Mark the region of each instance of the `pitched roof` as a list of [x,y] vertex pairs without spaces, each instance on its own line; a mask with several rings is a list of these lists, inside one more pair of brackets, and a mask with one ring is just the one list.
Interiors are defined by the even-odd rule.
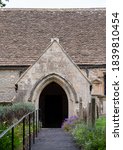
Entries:
[[65,51],[69,54],[75,63],[80,64],[105,64],[106,58],[106,17],[106,10],[103,8],[94,9],[84,8],[82,9],[0,9],[0,65],[30,65],[36,61],[37,59],[46,48],[49,43],[51,38],[57,37],[60,41],[60,44],[64,47]]

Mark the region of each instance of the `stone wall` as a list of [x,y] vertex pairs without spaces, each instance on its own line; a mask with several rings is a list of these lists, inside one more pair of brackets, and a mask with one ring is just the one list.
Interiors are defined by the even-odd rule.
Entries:
[[15,94],[15,85],[14,85],[18,78],[19,78],[19,74],[20,74],[18,70],[0,70],[0,102],[7,101],[11,101]]
[[[107,114],[106,113],[106,99],[104,93],[104,76],[106,72],[106,69],[104,68],[91,68],[87,67],[89,68],[83,69],[81,68],[82,73],[87,77],[88,77],[90,81],[91,81],[93,86],[92,91],[92,95],[96,97],[96,108],[98,107],[98,111],[99,115]],[[15,91],[15,84],[20,77],[21,75],[27,68],[23,67],[20,70],[20,67],[14,68],[13,69],[7,68],[5,67],[4,69],[0,69],[0,102],[10,102],[17,93]],[[97,113],[97,109],[94,110],[96,110],[96,115]],[[79,78],[76,80],[80,80]],[[61,70],[60,67],[59,70]],[[78,106],[76,104],[74,105]],[[72,73],[71,75],[73,76]],[[23,94],[22,97],[24,96]],[[78,101],[80,100],[79,98]],[[77,108],[79,107],[75,107]],[[74,75],[75,77],[75,74]]]
[[91,99],[90,91],[90,87],[91,83],[90,82],[82,73],[79,69],[65,52],[58,42],[55,39],[44,52],[44,53],[36,62],[33,66],[31,66],[19,80],[17,83],[18,87],[17,95],[17,99],[21,98],[24,101],[31,101],[36,104],[34,105],[38,108],[39,98],[41,92],[45,86],[51,82],[56,82],[63,88],[67,95],[69,103],[70,109],[69,107],[70,113],[70,115],[75,115],[78,108],[78,106],[77,102],[79,102],[81,97],[83,103],[83,107],[87,109],[88,104]]
[[27,68],[28,67],[23,66],[19,67],[21,66],[16,67],[8,66],[4,66],[6,67],[1,66],[0,69],[0,100],[1,104],[3,102],[7,102],[7,103],[11,101],[15,95],[16,94],[15,89],[15,84],[16,82],[22,74]]
[[[19,66],[17,70],[13,69],[9,70],[9,69],[0,70],[0,101],[10,101],[13,97],[15,94],[15,84],[16,82],[19,78],[21,73],[20,72]],[[96,68],[92,69],[88,68],[89,71],[88,72],[89,79],[92,81],[97,78],[100,79],[101,83],[100,84],[96,83],[95,82],[95,86],[93,82],[93,85],[92,94],[96,94],[98,93],[100,95],[104,95],[104,78],[105,68]],[[85,69],[81,69],[85,76],[87,76],[87,71]],[[99,85],[100,87],[99,89],[98,87]],[[97,85],[97,88],[96,86]]]
[[[15,84],[16,82],[19,78],[22,72],[23,71],[19,69],[19,66],[18,69],[9,70],[9,69],[0,70],[0,102],[11,102],[11,101],[16,94],[15,89]],[[88,76],[91,81],[92,81],[97,78],[102,82],[98,83],[93,83],[93,88],[92,93],[96,98],[96,105],[95,112],[97,118],[97,106],[98,108],[98,112],[99,116],[101,115],[105,115],[106,113],[106,100],[104,94],[104,80],[105,68],[92,68],[94,69],[88,68]],[[85,69],[81,69],[85,76],[87,76],[87,71]],[[101,87],[99,88],[94,86],[96,86],[97,85]],[[98,95],[94,95],[94,93],[96,94]]]
[[[102,115],[105,115],[106,113],[106,97],[105,93],[106,95],[104,88],[105,90],[105,86],[104,77],[106,74],[106,68],[102,68],[101,66],[101,68],[95,67],[96,68],[91,68],[81,69],[81,70],[84,74],[86,76],[89,78],[92,84],[92,90],[91,94],[95,99],[96,102],[95,105],[96,103],[95,108],[95,115],[96,115],[95,117],[97,118]],[[81,110],[80,111],[81,113]]]
[[106,68],[99,68],[97,67],[93,68],[89,68],[89,67],[85,69],[81,69],[85,76],[89,78],[92,84],[92,90],[91,94],[94,95],[99,95],[104,96],[104,76],[106,73]]

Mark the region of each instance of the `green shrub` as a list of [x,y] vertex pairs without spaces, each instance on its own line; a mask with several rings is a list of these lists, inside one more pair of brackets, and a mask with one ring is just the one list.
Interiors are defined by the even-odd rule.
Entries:
[[14,113],[14,118],[19,119],[26,114],[30,112],[35,110],[35,108],[33,104],[28,102],[29,103],[16,103],[12,105],[12,110]]
[[[16,150],[20,150],[22,149],[23,139],[23,124],[21,123],[15,127],[14,130],[14,149]],[[12,136],[12,132],[10,131],[4,135],[0,140],[0,150],[11,150],[12,148],[12,142],[11,140]],[[27,145],[29,141],[28,140],[29,131],[29,127],[27,123],[25,126],[26,145]],[[1,132],[3,129],[3,132],[6,128],[7,127],[1,126],[0,127]],[[31,134],[33,130],[33,124],[31,124]]]
[[[12,149],[11,146],[12,146],[11,142],[12,134],[11,136],[11,131],[10,131],[4,135],[0,140],[0,149],[3,150],[8,149]],[[0,133],[4,132],[3,131],[7,129],[7,126],[5,124],[1,124],[0,127]]]
[[70,132],[75,126],[78,122],[80,122],[79,118],[76,116],[72,116],[70,117],[65,119],[62,125],[62,127],[65,131]]
[[11,125],[14,121],[19,119],[26,114],[34,110],[35,108],[33,104],[28,102],[29,103],[14,103],[13,105],[9,106],[0,106],[0,122],[4,124]]
[[[90,130],[88,130],[86,125],[81,123],[80,123],[78,124],[77,124],[75,128],[72,130],[72,134],[74,138],[75,139],[77,144],[80,146],[86,145],[85,144],[88,134],[86,133]],[[84,136],[83,137],[83,135],[84,135]]]
[[6,123],[10,123],[10,122],[13,118],[13,114],[11,108],[11,106],[0,106],[0,122],[4,124]]
[[7,129],[7,126],[3,123],[4,124],[0,124],[0,134],[5,130]]
[[97,119],[95,125],[97,129],[98,127],[101,128],[105,128],[106,126],[106,118],[105,117],[101,117]]
[[11,142],[11,131],[9,131],[5,136],[0,139],[0,149],[3,150],[8,149],[12,149],[11,146],[12,145]]
[[106,148],[106,139],[105,124],[105,118],[98,118],[96,122],[96,126],[93,128],[81,123],[77,124],[76,125],[74,129],[72,130],[72,134],[77,144],[81,147],[83,147],[84,150],[105,150]]
[[[13,123],[16,121],[16,122],[26,114],[33,111],[34,109],[35,111],[35,108],[33,104],[31,103],[14,103],[14,104],[10,106],[11,105],[7,106],[0,106],[0,134],[5,130]],[[22,123],[21,123],[15,127],[14,132],[14,148],[17,150],[18,150],[19,147],[19,150],[20,150],[20,146],[22,145]],[[12,149],[11,146],[12,145],[11,142],[11,137],[12,135],[10,130],[8,133],[3,136],[0,140],[0,150],[7,150]],[[29,132],[27,121],[26,123],[26,129],[25,127],[27,138],[28,136],[28,130]],[[31,126],[31,132],[32,130],[32,124]]]

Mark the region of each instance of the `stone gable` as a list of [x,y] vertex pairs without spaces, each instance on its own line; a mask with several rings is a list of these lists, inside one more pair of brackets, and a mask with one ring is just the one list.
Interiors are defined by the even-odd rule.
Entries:
[[[38,108],[39,93],[40,95],[42,89],[50,82],[57,82],[61,85],[68,95],[72,92],[70,99],[68,100],[74,103],[78,103],[80,99],[80,97],[83,101],[83,107],[87,107],[87,105],[90,100],[91,96],[90,95],[90,82],[82,73],[79,69],[72,61],[60,45],[55,39],[51,44],[39,58],[21,77],[16,84],[17,86],[18,84],[17,99],[19,99],[25,101],[29,100],[35,102]],[[35,90],[40,84],[41,83],[42,83],[38,90],[36,90],[40,92],[35,94]],[[45,86],[45,82],[47,82],[47,83]],[[36,98],[34,98],[35,96],[36,94]]]

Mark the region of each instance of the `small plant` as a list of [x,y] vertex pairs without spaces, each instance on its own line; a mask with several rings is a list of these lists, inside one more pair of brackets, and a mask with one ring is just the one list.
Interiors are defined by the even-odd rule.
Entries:
[[96,120],[96,124],[95,127],[91,127],[86,125],[87,124],[80,123],[76,124],[75,128],[72,130],[72,134],[77,144],[81,147],[83,147],[84,150],[105,150],[106,148],[106,137],[105,126],[106,128],[105,120],[107,120],[103,117],[104,118],[100,118]]
[[72,130],[79,121],[78,117],[76,116],[72,116],[69,118],[65,119],[62,125],[62,128],[66,131],[68,132]]
[[[12,124],[15,122],[16,122],[25,115],[30,112],[34,111],[35,109],[34,105],[31,103],[15,103],[15,104],[7,106],[0,106],[0,134],[5,130]],[[20,149],[22,146],[22,142],[23,138],[22,133],[23,129],[22,122],[20,122],[14,129],[14,149],[16,150],[20,150]],[[12,132],[11,130],[5,134],[0,140],[0,150],[7,150],[12,149],[12,139],[11,141],[12,136]],[[25,134],[27,137],[28,139],[29,131],[29,126],[28,121],[26,121],[25,130],[26,133]],[[31,134],[33,130],[33,125],[31,122]],[[25,118],[28,119],[28,118],[29,117]],[[27,140],[26,142],[28,143]]]
[[7,129],[7,125],[6,127],[5,123],[1,123],[3,124],[0,124],[0,134],[5,130]]
[[[23,139],[23,124],[21,123],[15,127],[14,130],[14,149],[16,150],[20,150],[22,149]],[[11,130],[3,136],[0,140],[0,150],[11,150],[12,148],[12,134]],[[26,142],[28,145],[29,140],[28,142],[29,130],[29,126],[27,123],[25,126],[25,134]],[[3,131],[8,127],[0,126],[0,130]],[[33,124],[31,124],[31,134],[33,131]]]
[[22,103],[16,103],[12,105],[12,108],[11,108],[14,113],[14,118],[19,119],[26,114],[30,112],[35,110],[35,108],[33,104],[28,102],[29,103],[24,103],[20,102]]
[[105,128],[106,126],[106,118],[105,117],[101,117],[97,119],[95,124],[96,126],[96,128]]
[[0,122],[6,124],[6,125],[10,125],[14,122],[18,120],[23,116],[28,113],[34,110],[35,108],[33,104],[31,103],[14,103],[13,105],[9,106],[0,106]]

